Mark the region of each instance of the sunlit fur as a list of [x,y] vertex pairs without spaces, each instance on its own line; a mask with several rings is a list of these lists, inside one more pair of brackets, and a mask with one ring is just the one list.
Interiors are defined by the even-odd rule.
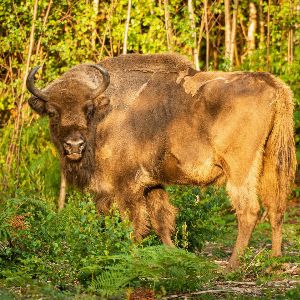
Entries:
[[[61,153],[62,166],[70,184],[89,190],[95,194],[95,200],[100,211],[108,212],[113,202],[117,203],[122,215],[129,214],[135,230],[137,240],[148,232],[150,223],[165,244],[172,245],[171,236],[174,229],[176,210],[169,202],[164,185],[177,184],[205,186],[209,184],[225,184],[229,197],[238,217],[238,235],[229,266],[237,267],[239,257],[247,246],[260,209],[259,200],[263,203],[268,212],[272,228],[272,255],[281,255],[281,230],[286,199],[294,178],[296,164],[293,134],[293,101],[291,91],[284,83],[267,73],[233,72],[196,72],[187,60],[178,55],[168,54],[163,55],[130,55],[107,59],[101,62],[110,74],[111,82],[104,94],[93,102],[97,110],[92,120],[88,123],[84,107],[92,90],[102,81],[97,71],[85,65],[79,65],[64,74],[45,89],[50,97],[49,104],[44,104],[33,97],[29,102],[32,107],[41,114],[47,114],[48,107],[56,106],[59,111],[59,117],[51,119],[50,125],[53,141]],[[87,139],[87,148],[81,161],[71,163],[63,156],[62,141],[70,129],[80,132]]]

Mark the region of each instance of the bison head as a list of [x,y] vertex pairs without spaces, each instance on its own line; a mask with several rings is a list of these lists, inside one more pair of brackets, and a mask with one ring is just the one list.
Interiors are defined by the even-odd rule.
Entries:
[[72,69],[64,74],[58,79],[42,90],[36,87],[34,77],[39,67],[33,68],[29,74],[26,83],[28,89],[34,96],[29,99],[29,103],[32,108],[41,115],[48,115],[50,119],[50,128],[52,139],[64,159],[70,163],[80,162],[85,156],[89,156],[88,152],[92,151],[93,146],[90,145],[93,141],[95,134],[94,130],[99,119],[108,111],[109,105],[109,101],[103,94],[109,84],[110,80],[108,72],[101,65],[82,65]]

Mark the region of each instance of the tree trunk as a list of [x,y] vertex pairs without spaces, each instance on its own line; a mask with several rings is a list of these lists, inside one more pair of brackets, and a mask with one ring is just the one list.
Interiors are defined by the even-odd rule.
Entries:
[[67,185],[66,182],[66,178],[64,173],[62,169],[61,171],[61,176],[60,191],[58,203],[58,210],[60,211],[64,208],[65,204],[66,190]]
[[207,4],[207,0],[204,0],[204,9],[205,23],[206,39],[206,71],[210,70],[209,69],[209,37],[208,20],[208,15],[207,17],[208,11]]
[[229,60],[230,58],[231,40],[231,26],[230,7],[230,0],[225,0],[225,59]]
[[127,44],[128,34],[130,19],[130,15],[131,11],[132,1],[130,0],[128,0],[127,18],[126,20],[125,27],[124,37],[123,50],[123,54],[127,54]]
[[164,4],[165,20],[165,24],[167,40],[167,47],[169,51],[173,51],[173,35],[170,18],[169,7],[168,0],[164,0]]
[[270,10],[271,0],[268,0],[267,18],[267,71],[270,71]]
[[232,67],[234,61],[234,57],[236,40],[236,33],[237,21],[238,5],[239,1],[238,0],[234,0],[234,6],[233,13],[231,30],[230,45],[230,67]]
[[[294,35],[293,28],[290,28],[289,32],[288,33],[288,63],[292,63],[294,59],[294,47],[293,43],[294,39]],[[290,0],[290,18],[293,19],[294,11],[294,4],[292,0]]]
[[263,7],[263,0],[260,0],[259,7],[259,36],[260,34],[259,47],[260,49],[264,49],[265,45],[265,30],[264,26],[265,26],[264,22]]
[[255,50],[255,37],[257,25],[257,11],[255,6],[253,2],[250,2],[249,7],[249,23],[247,39],[248,49],[248,54],[251,54],[252,51]]
[[97,28],[97,20],[99,5],[99,0],[93,0],[93,11],[94,13],[92,23],[91,21],[93,29],[92,30],[92,35],[91,42],[93,51],[96,47]]
[[113,14],[114,8],[114,0],[111,0],[110,8],[108,16],[106,17],[107,21],[103,35],[102,41],[101,44],[101,48],[99,58],[100,61],[103,55],[104,47],[108,55],[112,56],[110,52],[107,48],[105,44],[106,37],[108,32],[111,32],[111,18]]
[[292,63],[294,59],[294,51],[293,46],[294,34],[292,28],[289,32],[288,37],[288,63]]
[[197,44],[197,51],[199,55],[200,52],[201,43],[203,36],[204,29],[205,23],[205,15],[204,10],[202,15],[201,22],[199,29],[198,39]]
[[[43,20],[43,32],[45,32],[45,30],[46,26],[50,11],[51,7],[53,3],[53,0],[50,0],[47,8],[46,13]],[[40,51],[41,49],[41,42],[43,35],[42,33],[39,37],[38,42],[36,48],[36,56],[37,58],[40,53],[40,60],[42,60],[42,51]]]
[[199,67],[199,61],[197,45],[197,38],[195,28],[195,20],[193,6],[192,0],[188,0],[188,9],[189,13],[190,25],[191,30],[193,39],[193,47],[192,51],[193,51],[194,62],[196,70],[200,70]]

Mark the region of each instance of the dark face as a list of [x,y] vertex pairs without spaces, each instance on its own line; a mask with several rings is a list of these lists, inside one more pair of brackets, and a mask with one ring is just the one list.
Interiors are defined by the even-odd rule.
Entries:
[[94,140],[96,125],[109,111],[109,100],[105,97],[101,95],[95,99],[91,99],[88,91],[78,83],[73,82],[68,84],[64,83],[64,88],[60,84],[52,86],[47,92],[48,98],[47,102],[40,100],[33,96],[29,101],[30,106],[40,114],[49,116],[51,136],[54,143],[58,149],[62,157],[73,162],[79,161],[85,156],[85,152],[94,146]]
[[91,101],[82,102],[83,106],[77,101],[73,101],[73,103],[67,101],[63,107],[54,102],[47,103],[47,110],[50,121],[50,125],[51,135],[53,140],[60,152],[66,159],[75,161],[81,159],[86,149],[87,144],[91,138],[88,133],[92,131],[92,126],[95,109],[95,104]]
[[29,104],[35,111],[41,115],[48,115],[50,119],[50,127],[53,142],[59,150],[62,157],[69,161],[81,161],[85,155],[86,161],[90,162],[93,155],[93,144],[95,133],[96,124],[109,112],[109,100],[102,95],[110,83],[110,76],[106,69],[100,65],[94,64],[84,64],[73,68],[65,73],[46,88],[41,90],[35,86],[35,75],[40,67],[35,67],[30,71],[26,80],[26,85],[28,89],[34,96],[29,99]]

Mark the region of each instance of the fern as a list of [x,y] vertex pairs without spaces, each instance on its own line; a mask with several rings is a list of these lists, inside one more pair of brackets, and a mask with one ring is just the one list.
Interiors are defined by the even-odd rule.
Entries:
[[143,286],[157,290],[172,291],[170,290],[185,291],[190,291],[200,288],[203,283],[213,278],[215,266],[210,262],[184,250],[172,248],[167,248],[163,246],[155,246],[142,249],[136,249],[129,255],[120,255],[118,261],[112,264],[112,261],[106,262],[106,267],[90,269],[91,270],[97,270],[97,274],[93,273],[90,289],[106,296],[116,295],[124,292],[127,287]]

